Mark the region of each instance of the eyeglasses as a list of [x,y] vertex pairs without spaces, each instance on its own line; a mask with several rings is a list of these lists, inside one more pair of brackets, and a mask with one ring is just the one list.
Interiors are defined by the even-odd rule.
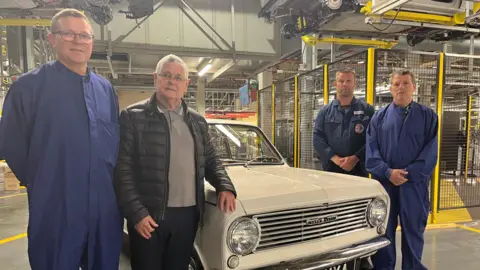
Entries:
[[83,33],[79,34],[68,32],[60,31],[56,31],[58,32],[53,32],[53,34],[59,34],[62,39],[62,40],[70,42],[74,41],[77,36],[81,43],[87,44],[91,44],[93,42],[94,36],[92,35]]
[[178,76],[173,76],[172,74],[168,73],[163,73],[158,75],[163,79],[167,80],[171,80],[173,78],[174,81],[177,82],[184,82],[185,80],[182,76],[176,75]]

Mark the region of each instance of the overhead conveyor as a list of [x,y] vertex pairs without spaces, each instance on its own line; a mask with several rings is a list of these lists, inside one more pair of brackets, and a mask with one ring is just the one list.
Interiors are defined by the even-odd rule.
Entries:
[[[317,37],[329,37],[333,35],[337,37],[352,36],[370,39],[391,39],[402,35],[406,35],[410,45],[413,46],[427,40],[437,41],[466,40],[473,35],[477,37],[480,33],[479,14],[480,3],[476,2],[457,0],[412,0],[408,1],[394,0],[373,1],[361,0],[325,0],[319,1],[295,0],[270,0],[262,8],[258,15],[269,23],[280,20],[282,21],[282,35],[287,38],[295,38],[316,33]],[[379,2],[391,2],[390,8],[379,9]]]

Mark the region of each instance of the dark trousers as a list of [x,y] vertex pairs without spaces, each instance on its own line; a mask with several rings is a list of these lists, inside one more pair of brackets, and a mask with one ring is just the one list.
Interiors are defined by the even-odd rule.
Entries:
[[132,270],[188,270],[189,261],[193,251],[193,246],[198,226],[198,214],[195,206],[191,207],[173,208],[167,208],[165,215],[165,220],[158,222],[158,226],[155,231],[151,233],[152,237],[148,240],[139,235],[134,226],[129,224],[128,229],[130,241],[131,263]]

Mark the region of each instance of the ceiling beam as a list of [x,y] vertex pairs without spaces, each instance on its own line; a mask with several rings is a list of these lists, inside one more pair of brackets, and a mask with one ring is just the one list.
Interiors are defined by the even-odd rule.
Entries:
[[[198,48],[181,47],[173,46],[158,45],[139,43],[122,42],[116,45],[111,51],[115,53],[130,53],[149,54],[153,56],[164,56],[172,53],[184,57],[204,57],[207,55],[214,58],[233,59],[232,53],[227,51],[224,52],[217,50]],[[264,53],[240,51],[235,51],[235,58],[238,60],[253,60],[276,61],[280,56],[276,53]],[[95,40],[93,50],[99,52],[104,52],[108,51],[108,41]]]

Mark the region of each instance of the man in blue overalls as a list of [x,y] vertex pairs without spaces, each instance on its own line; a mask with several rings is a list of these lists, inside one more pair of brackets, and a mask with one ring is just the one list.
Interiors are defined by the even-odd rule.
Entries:
[[374,108],[363,100],[357,99],[354,95],[354,90],[356,85],[355,70],[344,69],[337,72],[334,84],[336,88],[336,99],[320,110],[315,121],[315,126],[313,138],[314,147],[325,171],[355,175],[364,177],[368,176],[364,166],[365,155],[366,129],[374,112]]
[[414,102],[412,97],[416,87],[414,74],[406,69],[392,73],[390,90],[394,101],[380,110],[373,116],[367,131],[366,156],[366,167],[374,179],[378,180],[389,194],[391,200],[390,211],[386,234],[392,244],[378,251],[372,258],[375,269],[382,270],[394,270],[396,262],[395,236],[399,216],[402,229],[401,249],[402,253],[402,269],[417,270],[424,270],[428,269],[421,263],[424,242],[423,238],[429,212],[429,200],[428,187],[430,178],[437,162],[438,150],[437,138],[438,118],[436,114],[432,109]]
[[[336,99],[320,110],[315,121],[315,126],[313,138],[313,142],[315,150],[322,164],[323,170],[331,172],[354,175],[364,177],[368,176],[364,165],[365,157],[366,129],[374,112],[374,108],[363,100],[355,98],[354,93],[356,82],[355,70],[343,69],[336,72],[336,76],[334,84],[336,91]],[[362,260],[361,265],[361,269],[371,269],[368,260]]]

